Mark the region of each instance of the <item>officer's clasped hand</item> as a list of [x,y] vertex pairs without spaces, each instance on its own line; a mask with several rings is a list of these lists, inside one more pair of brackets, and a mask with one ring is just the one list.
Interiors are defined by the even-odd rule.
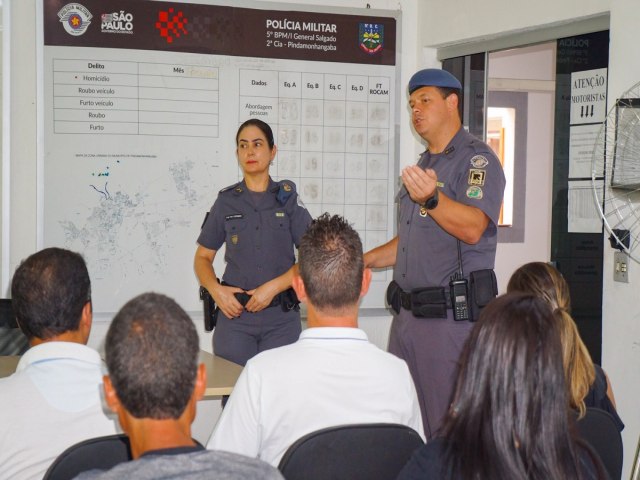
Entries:
[[424,170],[420,167],[416,165],[412,165],[404,168],[402,171],[402,180],[412,200],[419,204],[424,204],[428,198],[430,198],[434,195],[437,184],[437,175],[433,169],[428,169]]

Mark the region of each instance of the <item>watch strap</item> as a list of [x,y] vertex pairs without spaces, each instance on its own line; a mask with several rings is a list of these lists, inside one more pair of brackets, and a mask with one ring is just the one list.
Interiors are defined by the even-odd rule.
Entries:
[[434,195],[425,201],[424,205],[423,205],[425,209],[430,210],[431,210],[437,207],[439,202],[439,196],[438,189],[436,186],[434,193]]

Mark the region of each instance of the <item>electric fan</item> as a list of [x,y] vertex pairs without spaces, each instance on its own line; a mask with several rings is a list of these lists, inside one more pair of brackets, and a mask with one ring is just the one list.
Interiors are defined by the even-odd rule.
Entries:
[[606,229],[611,234],[612,246],[624,251],[640,264],[640,253],[635,251],[640,241],[640,85],[639,82],[616,100],[598,134],[592,158],[592,185],[596,203]]

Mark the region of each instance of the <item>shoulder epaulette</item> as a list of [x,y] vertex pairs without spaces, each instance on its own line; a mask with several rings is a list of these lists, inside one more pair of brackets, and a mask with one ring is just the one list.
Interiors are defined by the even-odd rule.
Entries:
[[228,186],[220,190],[219,193],[220,194],[234,190],[232,191],[237,194],[242,193],[243,189],[241,185],[242,182],[238,182],[238,183]]
[[294,183],[288,180],[281,180],[283,181],[277,182],[278,188],[276,196],[277,199],[280,204],[284,205],[291,196],[296,192],[296,188]]

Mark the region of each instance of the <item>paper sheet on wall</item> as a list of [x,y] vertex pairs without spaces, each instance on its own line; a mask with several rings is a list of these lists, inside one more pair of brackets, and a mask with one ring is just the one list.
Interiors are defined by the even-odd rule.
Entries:
[[[602,220],[595,201],[594,192],[591,181],[582,181],[568,180],[568,232],[579,233],[601,233],[603,228],[602,224]],[[598,191],[602,192],[602,181],[598,181]]]

